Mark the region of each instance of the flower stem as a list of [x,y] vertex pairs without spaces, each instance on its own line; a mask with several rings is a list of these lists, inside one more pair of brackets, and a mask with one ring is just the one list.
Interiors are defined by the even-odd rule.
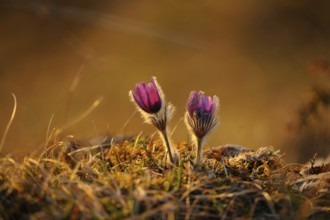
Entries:
[[196,145],[197,143],[196,154],[195,165],[196,167],[200,167],[202,159],[202,148],[203,138],[201,137],[196,137],[196,143],[197,141]]
[[172,164],[177,165],[177,161],[174,160],[172,149],[170,143],[167,132],[166,128],[165,130],[160,130],[160,132],[162,136],[165,143],[164,144],[166,145],[169,156],[171,163],[174,163]]

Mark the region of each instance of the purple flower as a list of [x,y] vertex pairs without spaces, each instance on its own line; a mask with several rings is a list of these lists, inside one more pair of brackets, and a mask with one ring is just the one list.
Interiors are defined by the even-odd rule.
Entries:
[[202,160],[202,149],[203,141],[206,135],[218,124],[218,120],[216,116],[216,112],[218,107],[218,100],[217,96],[213,96],[213,98],[205,96],[202,91],[198,92],[192,91],[188,99],[187,104],[187,111],[185,121],[189,131],[190,131],[195,142],[195,149],[196,153],[195,164],[196,168],[200,168]]
[[172,146],[168,132],[167,125],[168,120],[170,119],[173,112],[175,108],[170,104],[165,102],[164,95],[160,86],[159,86],[155,77],[151,77],[151,82],[147,84],[143,82],[141,83],[137,83],[134,92],[132,89],[129,93],[130,99],[137,107],[141,115],[144,119],[146,123],[151,124],[156,127],[163,141],[165,149],[168,153],[169,163],[176,166],[179,164],[180,155],[175,147]]
[[203,116],[201,115],[209,114],[213,115],[215,112],[216,106],[217,104],[216,97],[213,97],[213,100],[209,97],[204,96],[204,94],[201,90],[197,95],[197,92],[193,91],[192,91],[188,99],[187,106],[187,110],[189,114],[190,117],[193,117],[195,113],[196,114],[201,117]]
[[160,88],[157,87],[155,76],[151,78],[151,83],[145,84],[147,83],[141,82],[143,83],[137,83],[135,87],[135,91],[133,93],[132,89],[130,92],[136,104],[145,112],[150,114],[154,114],[160,111],[160,110],[162,106],[162,100],[160,94]]
[[196,136],[201,138],[205,136],[218,122],[215,115],[216,110],[218,106],[218,99],[215,95],[213,98],[205,96],[203,92],[201,91],[198,92],[192,91],[188,99],[187,104],[187,122],[190,127]]

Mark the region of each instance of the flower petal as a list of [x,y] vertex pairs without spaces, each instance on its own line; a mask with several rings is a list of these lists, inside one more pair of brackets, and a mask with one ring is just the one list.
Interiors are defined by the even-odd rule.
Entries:
[[201,105],[197,92],[193,91],[192,91],[189,96],[187,103],[187,110],[191,118],[192,117],[193,117],[194,112],[200,108],[200,103]]
[[159,94],[157,89],[153,84],[149,83],[147,87],[147,91],[149,100],[149,107],[152,112],[158,112],[160,110],[161,106],[161,102]]
[[134,100],[137,105],[142,108],[141,106],[143,106],[143,102],[141,101],[139,96],[135,94],[136,93],[131,90],[130,93],[131,93]]
[[211,98],[212,97],[208,97],[207,96],[206,101],[204,106],[205,112],[210,113],[212,113],[212,110],[213,102]]
[[141,83],[136,85],[136,93],[138,97],[139,95],[139,99],[141,100],[142,105],[139,106],[143,109],[143,110],[148,112],[149,110],[148,105],[149,107],[148,102],[148,96],[146,90],[146,85],[145,83]]

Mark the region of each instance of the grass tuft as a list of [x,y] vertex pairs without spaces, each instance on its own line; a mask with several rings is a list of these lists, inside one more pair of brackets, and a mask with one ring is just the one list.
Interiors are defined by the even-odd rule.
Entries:
[[17,161],[10,157],[0,157],[0,218],[5,219],[238,219],[330,219],[330,165],[315,166],[313,161],[310,165],[288,164],[283,160],[283,154],[270,147],[263,147],[254,151],[236,146],[224,146],[213,148],[206,148],[201,167],[197,170],[192,167],[190,158],[192,146],[185,142],[176,144],[182,158],[178,167],[166,165],[163,143],[140,135],[135,139],[123,140],[119,142],[111,141],[95,146],[84,146],[72,137],[66,137],[59,141],[48,141],[49,145],[39,157],[26,157],[21,161]]

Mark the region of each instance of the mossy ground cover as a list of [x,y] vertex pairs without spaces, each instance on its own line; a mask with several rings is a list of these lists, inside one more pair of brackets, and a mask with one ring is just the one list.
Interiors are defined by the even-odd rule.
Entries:
[[94,146],[80,143],[71,137],[65,137],[58,141],[54,140],[39,154],[28,156],[21,160],[16,160],[8,156],[0,158],[0,215],[2,219],[330,219],[330,164],[316,166],[313,162],[309,165],[289,164],[284,161],[284,155],[272,147],[263,147],[253,151],[237,146],[205,147],[202,166],[195,168],[191,165],[192,145],[184,141],[176,145],[181,157],[179,167],[168,165],[162,142],[150,137],[125,138],[119,141],[114,138]]

